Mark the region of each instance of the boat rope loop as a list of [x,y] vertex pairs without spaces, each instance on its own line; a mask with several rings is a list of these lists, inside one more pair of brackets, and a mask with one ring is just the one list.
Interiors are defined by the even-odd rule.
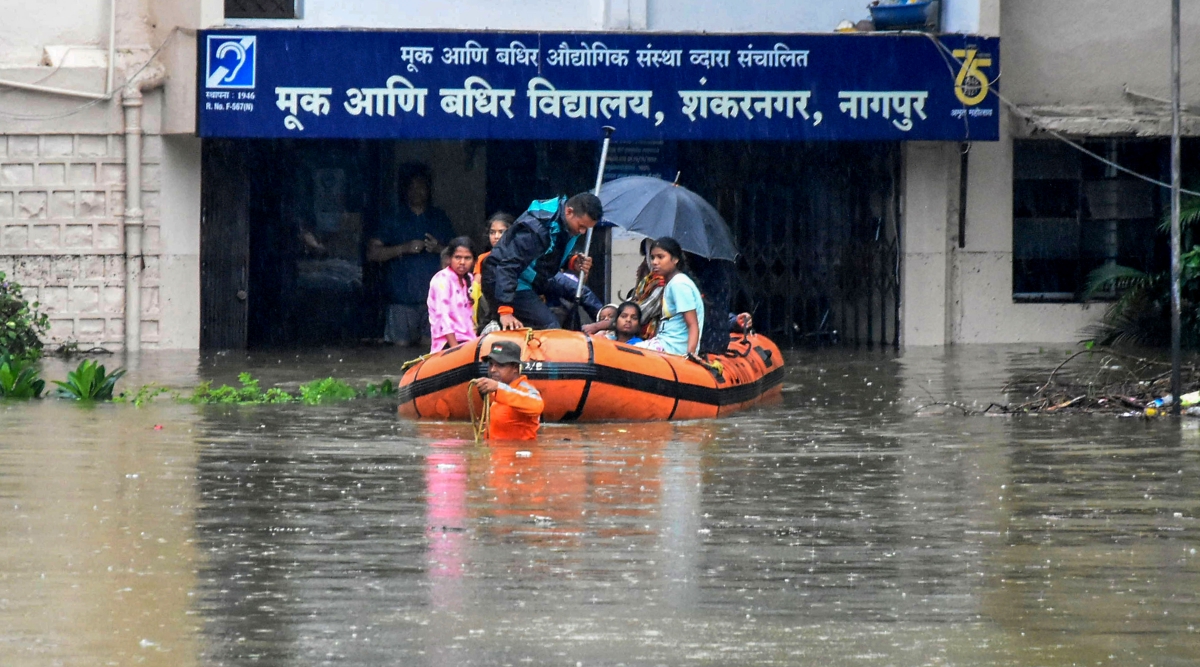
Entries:
[[478,395],[478,379],[473,379],[468,383],[466,400],[468,405],[475,443],[480,443],[486,438],[490,420],[490,410],[492,403],[492,395],[484,396],[482,402],[478,416],[476,414],[476,408],[473,398]]
[[526,330],[525,341],[527,351],[531,347],[533,343],[538,344],[535,346],[540,348],[542,343],[541,340],[534,337],[534,329],[530,328]]
[[402,373],[406,371],[411,367],[426,360],[436,354],[436,352],[431,352],[405,362],[402,365],[401,371]]

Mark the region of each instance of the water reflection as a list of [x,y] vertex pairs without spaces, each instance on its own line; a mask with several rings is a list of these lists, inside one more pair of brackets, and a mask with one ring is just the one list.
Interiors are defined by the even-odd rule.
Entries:
[[[964,665],[1191,664],[1200,661],[1195,481],[1200,477],[1200,431],[1171,423],[1092,418],[969,418],[917,407],[942,399],[987,405],[1005,381],[1045,366],[1049,357],[1024,349],[970,348],[888,355],[792,355],[782,403],[721,421],[680,424],[549,426],[537,445],[477,445],[466,425],[399,422],[386,401],[306,407],[101,406],[89,411],[64,403],[0,404],[0,661],[18,667],[51,664],[349,665],[658,664],[960,664]],[[252,368],[271,382],[315,377],[338,360],[323,356]],[[340,375],[361,382],[379,377],[368,357],[348,358]],[[149,378],[168,373],[143,358],[138,372]]]

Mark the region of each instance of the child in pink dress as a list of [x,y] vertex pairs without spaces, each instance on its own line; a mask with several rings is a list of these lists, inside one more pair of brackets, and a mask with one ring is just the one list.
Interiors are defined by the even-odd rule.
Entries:
[[430,323],[431,353],[451,348],[476,338],[472,314],[472,302],[469,294],[475,257],[469,237],[458,237],[449,242],[444,252],[450,263],[431,279],[427,302]]

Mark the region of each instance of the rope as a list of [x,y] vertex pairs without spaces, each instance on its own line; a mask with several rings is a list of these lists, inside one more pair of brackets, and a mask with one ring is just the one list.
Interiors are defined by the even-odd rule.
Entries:
[[490,420],[490,410],[492,403],[492,396],[490,395],[483,397],[482,405],[477,419],[473,398],[478,393],[477,388],[478,378],[470,381],[467,388],[467,400],[473,432],[474,439],[477,444],[481,442],[486,438]]
[[[466,400],[468,405],[475,443],[480,443],[486,439],[490,423],[490,413],[493,395],[489,394],[483,398],[482,405],[477,416],[474,398],[478,394],[477,385],[480,378],[475,378],[468,382]],[[535,332],[533,328],[525,328],[525,343],[527,348],[534,342],[540,347],[541,341],[533,336]]]
[[401,369],[402,373],[411,367],[426,360],[436,354],[434,351],[410,360],[403,363]]

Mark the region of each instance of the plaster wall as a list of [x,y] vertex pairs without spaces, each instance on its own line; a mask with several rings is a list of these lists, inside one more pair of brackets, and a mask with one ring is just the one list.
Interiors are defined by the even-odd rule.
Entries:
[[[152,35],[151,3],[157,2],[167,3],[167,0],[55,0],[51,2],[10,2],[3,9],[4,20],[0,22],[0,67],[34,67],[42,62],[45,47],[59,45],[107,50],[112,2],[116,2],[116,43],[119,49],[151,49]],[[193,0],[181,0],[185,3]]]
[[904,145],[902,254],[901,343],[906,346],[944,345],[948,343],[947,290],[950,277],[947,258],[949,250],[948,221],[952,211],[949,193],[956,181],[950,167],[957,164],[954,144],[934,142],[911,142]]
[[978,34],[980,15],[980,2],[949,2],[942,8],[941,27],[943,32],[952,33],[967,33]]
[[164,102],[162,130],[164,134],[194,134],[196,126],[196,30],[220,25],[224,19],[224,0],[152,0],[151,11],[156,44],[164,45],[158,57],[170,73],[163,85]]
[[4,10],[4,21],[0,22],[0,61],[5,67],[18,66],[35,66],[42,60],[44,45],[74,45],[106,48],[109,20],[109,6],[107,1],[87,0],[59,0],[55,2],[8,2]]
[[[859,21],[869,16],[863,0],[744,0],[740,3],[721,0],[530,0],[518,3],[500,3],[487,0],[464,0],[452,3],[428,0],[399,3],[389,0],[360,0],[354,4],[330,0],[304,0],[301,19],[288,21],[229,19],[229,25],[280,25],[309,28],[366,27],[382,29],[526,30],[569,31],[622,30],[735,32],[831,32],[840,20]],[[975,3],[979,0],[946,0],[951,3]]]
[[193,349],[199,347],[200,289],[200,254],[201,193],[199,176],[201,169],[201,142],[199,138],[188,136],[163,136],[162,143],[160,209],[161,213],[159,269],[161,310],[167,316],[161,317],[158,347],[168,349]]
[[997,142],[980,142],[971,144],[965,248],[957,248],[957,218],[953,224],[952,261],[955,278],[950,296],[949,311],[953,343],[1073,343],[1086,338],[1085,329],[1103,314],[1104,304],[1052,303],[1019,303],[1012,300],[1013,273],[1012,158],[1011,115],[1006,114],[1001,117],[1001,134],[1007,139]]
[[1019,303],[1013,301],[1012,146],[1010,114],[1001,117],[1001,141],[972,143],[969,154],[967,212],[963,247],[959,247],[959,200],[960,156],[958,144],[916,142],[905,145],[902,300],[902,343],[906,346],[991,343],[1074,343],[1086,337],[1086,328],[1101,317],[1104,306],[1073,303]]
[[[1000,4],[1000,22],[1002,26],[1003,94],[1019,105],[1122,105],[1140,102],[1123,93],[1125,85],[1137,92],[1169,99],[1170,2],[1129,2],[1125,0],[1089,0],[1085,2],[1047,2],[1043,0],[1004,0]],[[1200,101],[1200,16],[1200,3],[1183,1],[1181,17],[1183,98],[1192,105]]]

